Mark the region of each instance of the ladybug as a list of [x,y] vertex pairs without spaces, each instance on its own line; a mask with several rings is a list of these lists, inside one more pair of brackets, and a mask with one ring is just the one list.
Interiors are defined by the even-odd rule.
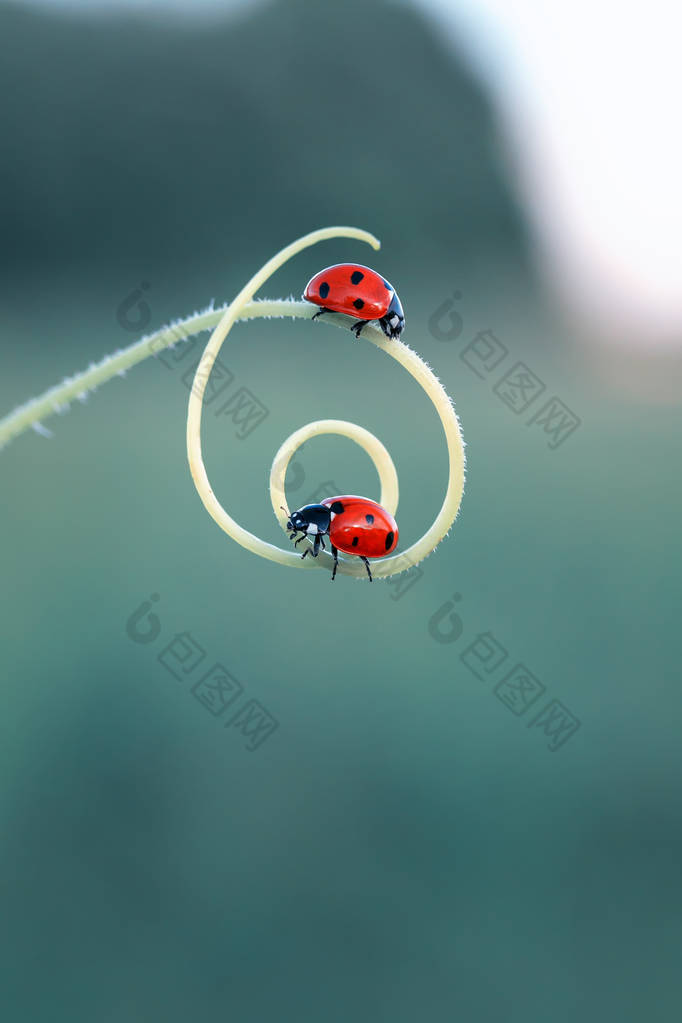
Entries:
[[331,311],[359,317],[351,327],[357,339],[366,323],[377,319],[382,330],[389,339],[398,339],[405,325],[403,309],[395,289],[379,274],[370,268],[352,263],[345,263],[331,266],[317,273],[308,283],[303,294],[304,300],[322,307],[311,319]]
[[295,546],[307,537],[313,539],[313,546],[304,551],[302,559],[310,553],[317,558],[320,547],[325,550],[324,536],[329,535],[334,563],[332,582],[335,577],[338,565],[338,551],[359,556],[365,565],[371,582],[372,576],[368,559],[390,554],[398,544],[398,528],[394,517],[377,503],[362,497],[349,495],[327,498],[319,504],[307,505],[288,515],[287,529],[292,531],[289,539],[294,539],[299,532],[303,534],[295,541]]

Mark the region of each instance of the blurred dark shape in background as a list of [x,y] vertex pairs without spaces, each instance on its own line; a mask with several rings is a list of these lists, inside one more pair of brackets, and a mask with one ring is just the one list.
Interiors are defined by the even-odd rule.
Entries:
[[59,15],[11,5],[0,7],[4,56],[0,71],[4,134],[13,144],[0,168],[0,215],[3,225],[2,259],[13,268],[41,260],[126,261],[132,250],[156,266],[182,249],[200,252],[208,259],[236,241],[242,255],[258,257],[271,248],[271,224],[283,241],[319,225],[345,222],[366,226],[397,249],[419,240],[420,258],[430,262],[456,248],[463,256],[504,243],[518,250],[524,232],[498,165],[490,108],[477,85],[420,14],[406,6],[363,0],[326,4],[289,0],[271,4],[223,23],[191,25],[101,14],[96,18]]

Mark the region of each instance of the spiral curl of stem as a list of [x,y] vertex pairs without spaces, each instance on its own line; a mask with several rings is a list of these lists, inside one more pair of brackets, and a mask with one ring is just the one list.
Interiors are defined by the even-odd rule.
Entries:
[[[269,260],[242,289],[224,313],[214,330],[197,367],[189,400],[187,426],[187,450],[191,474],[200,497],[210,515],[229,536],[251,552],[280,564],[301,568],[331,567],[332,559],[330,553],[322,552],[314,559],[305,559],[290,549],[286,550],[264,541],[237,523],[223,507],[212,490],[202,457],[200,430],[204,393],[212,367],[232,327],[257,291],[274,272],[300,251],[321,241],[338,237],[354,238],[366,242],[378,250],[380,242],[368,232],[348,227],[333,227],[312,232],[295,241]],[[406,570],[430,554],[445,536],[455,520],[461,501],[464,482],[464,449],[459,423],[451,401],[441,384],[426,364],[402,342],[387,339],[377,327],[366,326],[361,335],[398,361],[422,387],[434,405],[444,429],[449,459],[448,484],[443,504],[432,526],[417,542],[401,553],[373,561],[373,577],[386,578]],[[270,476],[270,495],[273,509],[282,529],[287,532],[287,505],[284,483],[288,462],[299,447],[311,437],[327,433],[342,434],[355,442],[369,454],[378,472],[381,484],[380,504],[394,515],[398,505],[398,480],[395,467],[386,448],[368,431],[352,423],[335,420],[322,420],[311,423],[292,434],[276,454]],[[339,572],[362,578],[365,567],[357,559],[339,561]]]
[[[49,436],[43,420],[67,410],[74,399],[85,400],[89,393],[116,376],[124,376],[129,368],[160,351],[205,330],[214,329],[197,368],[189,400],[187,427],[187,448],[191,474],[204,505],[221,528],[237,542],[254,553],[278,563],[307,570],[332,565],[331,555],[321,551],[317,559],[301,559],[299,554],[265,542],[239,525],[224,509],[210,487],[202,456],[200,434],[204,390],[217,355],[235,322],[259,318],[289,317],[311,319],[311,304],[289,300],[252,300],[256,292],[282,264],[306,247],[331,238],[344,237],[365,241],[377,250],[381,243],[368,232],[348,227],[332,227],[310,233],[292,243],[266,263],[228,306],[207,309],[155,331],[124,349],[107,356],[0,419],[0,448],[30,428]],[[427,364],[403,342],[387,339],[378,327],[368,324],[360,335],[400,363],[410,373],[432,401],[443,427],[448,451],[448,483],[443,503],[432,525],[421,538],[404,551],[373,562],[373,577],[383,579],[406,570],[428,556],[448,533],[458,513],[464,486],[465,455],[460,426],[451,400]],[[303,426],[284,441],[273,460],[270,476],[270,496],[274,512],[285,533],[287,517],[280,506],[288,507],[284,483],[288,464],[301,444],[315,436],[332,433],[348,437],[366,451],[374,463],[381,484],[379,503],[395,516],[399,498],[398,476],[387,448],[372,434],[358,425],[340,420],[321,420]],[[364,567],[356,559],[339,561],[339,573],[366,579]],[[320,323],[348,329],[348,318],[338,314],[328,314]]]

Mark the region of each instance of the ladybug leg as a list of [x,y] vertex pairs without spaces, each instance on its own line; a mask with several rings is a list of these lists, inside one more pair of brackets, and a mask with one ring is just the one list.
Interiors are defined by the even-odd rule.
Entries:
[[297,546],[300,542],[306,538],[307,534],[304,533],[303,535],[298,538],[295,542],[294,546]]
[[322,534],[319,534],[319,543],[322,549],[326,551],[326,548]]
[[331,311],[325,307],[323,307],[311,317],[311,321],[314,320],[320,316],[327,312]]
[[332,544],[331,549],[334,560],[334,565],[331,580],[334,581],[337,570],[338,564],[338,551],[336,547]]
[[359,339],[360,334],[362,330],[368,321],[364,320],[360,320],[353,324],[350,329],[355,335],[356,339]]
[[362,561],[364,562],[369,577],[369,581],[372,582],[373,580],[368,559],[364,556],[360,556]]
[[301,556],[303,560],[309,553],[312,557],[317,558],[319,550],[319,538],[320,537],[316,536],[312,547],[308,547]]

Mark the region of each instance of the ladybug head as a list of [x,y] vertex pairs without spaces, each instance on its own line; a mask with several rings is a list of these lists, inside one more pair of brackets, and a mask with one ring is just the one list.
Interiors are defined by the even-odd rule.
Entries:
[[288,531],[300,531],[300,525],[299,525],[301,517],[299,512],[290,513],[284,506],[280,506],[287,515],[287,520],[286,527]]
[[318,504],[309,504],[290,514],[287,524],[288,530],[314,534],[319,533],[324,534],[328,532],[330,523],[330,511],[326,506]]
[[390,339],[398,339],[405,325],[405,319],[402,306],[397,294],[394,292],[389,306],[386,312],[379,322],[382,329],[386,336]]
[[287,529],[291,531],[304,531],[307,525],[306,520],[298,510],[290,515],[290,517],[287,523]]
[[307,511],[313,506],[306,506],[289,514],[287,525],[287,530],[306,532],[311,522],[311,518]]
[[380,322],[382,328],[388,339],[399,339],[405,324],[404,316],[395,311],[390,311]]

